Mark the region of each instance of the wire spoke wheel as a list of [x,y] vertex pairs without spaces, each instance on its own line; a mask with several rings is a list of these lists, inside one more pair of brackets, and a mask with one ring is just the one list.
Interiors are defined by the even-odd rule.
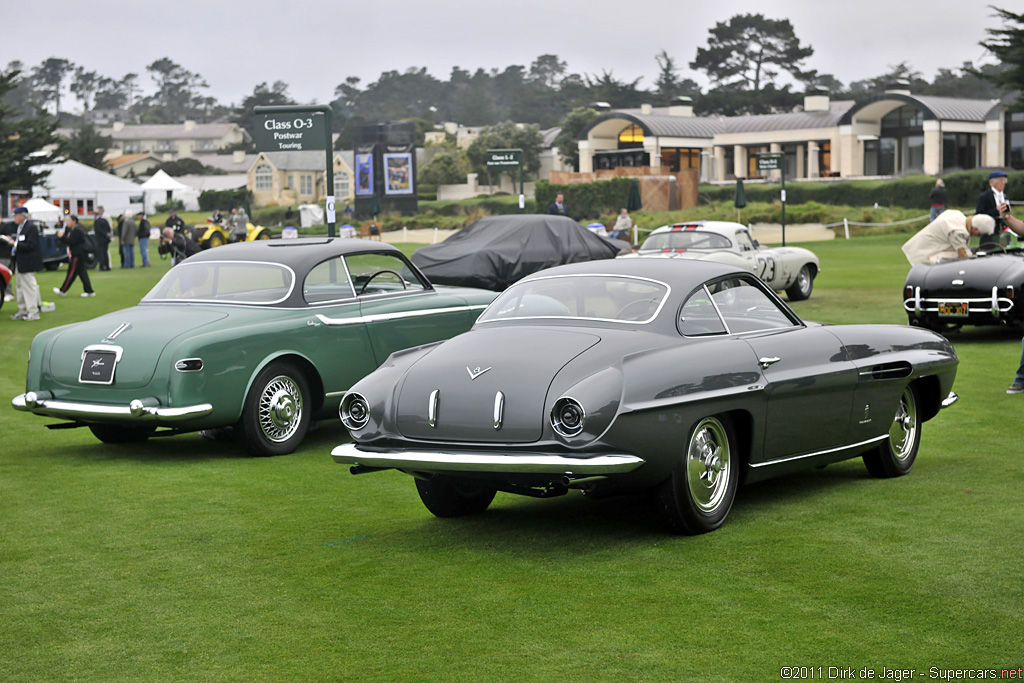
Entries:
[[281,455],[293,452],[300,444],[309,428],[311,407],[308,381],[304,374],[290,363],[278,361],[270,364],[257,376],[246,399],[240,423],[244,442],[252,453],[258,455]]
[[295,381],[285,374],[272,379],[262,391],[259,401],[259,421],[261,429],[268,440],[274,443],[282,443],[292,437],[297,430],[301,421],[303,407],[301,391]]

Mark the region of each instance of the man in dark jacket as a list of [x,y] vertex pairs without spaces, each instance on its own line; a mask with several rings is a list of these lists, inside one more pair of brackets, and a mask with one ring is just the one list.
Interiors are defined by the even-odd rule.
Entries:
[[158,253],[163,254],[171,254],[173,266],[188,257],[200,252],[201,248],[187,235],[185,231],[168,228],[164,228],[158,249]]
[[15,265],[14,274],[16,279],[17,313],[11,316],[11,320],[22,320],[31,321],[40,319],[39,305],[41,300],[35,273],[43,268],[41,243],[38,230],[34,222],[28,219],[28,211],[23,207],[19,207],[14,210],[14,220],[17,226],[15,237],[5,236],[6,241],[12,246],[12,259]]
[[64,230],[58,233],[58,240],[69,247],[70,257],[67,275],[64,282],[60,288],[53,288],[53,293],[65,298],[71,286],[76,278],[80,278],[84,289],[81,297],[91,297],[95,296],[88,273],[87,264],[86,234],[76,215],[70,215],[65,218]]
[[1007,174],[1002,171],[992,171],[988,177],[989,188],[982,192],[977,201],[976,208],[976,214],[985,214],[991,216],[996,222],[996,229],[993,235],[982,237],[980,241],[981,246],[990,243],[998,243],[999,236],[1005,224],[1002,220],[1000,210],[1006,203],[1006,198],[1004,192],[1007,180]]
[[560,192],[556,194],[555,201],[548,206],[546,214],[568,216],[568,213],[564,201],[564,194]]
[[141,267],[145,268],[150,267],[148,248],[148,241],[151,230],[151,226],[144,213],[141,212],[136,215],[139,220],[137,234],[137,236],[142,263]]
[[96,243],[98,262],[98,269],[101,271],[110,271],[109,247],[112,233],[111,225],[104,214],[104,207],[100,206],[96,210],[96,216],[94,222],[94,230]]
[[137,236],[137,226],[132,217],[126,213],[120,231],[120,243],[123,256],[123,268],[134,268],[135,264],[134,255],[134,247]]

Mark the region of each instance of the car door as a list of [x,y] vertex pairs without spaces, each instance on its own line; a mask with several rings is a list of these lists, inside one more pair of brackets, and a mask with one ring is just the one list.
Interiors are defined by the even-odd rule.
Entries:
[[807,327],[800,323],[763,288],[751,280],[737,277],[721,281],[711,288],[712,297],[730,332],[740,337],[752,348],[764,380],[767,394],[764,439],[761,449],[764,460],[775,460],[841,446],[847,442],[854,393],[858,377],[856,367],[849,361],[843,344],[823,327]]
[[476,308],[471,310],[464,299],[453,290],[433,289],[402,256],[390,253],[349,255],[345,260],[352,278],[370,343],[378,364],[383,363],[392,352],[428,343],[445,340],[469,329],[481,311]]
[[769,250],[759,248],[755,245],[748,229],[737,229],[734,238],[742,256],[750,263],[750,270],[773,289],[778,276],[778,265],[774,256]]
[[309,309],[302,342],[323,380],[325,397],[329,403],[336,401],[356,382],[376,368],[379,364],[373,351],[357,298],[343,259],[335,256],[313,267],[303,282],[303,297]]

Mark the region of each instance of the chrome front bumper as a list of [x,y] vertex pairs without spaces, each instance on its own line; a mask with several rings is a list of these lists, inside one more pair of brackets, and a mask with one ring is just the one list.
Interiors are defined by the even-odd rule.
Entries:
[[49,397],[47,392],[29,392],[12,398],[12,404],[15,409],[30,412],[35,414],[71,420],[88,421],[128,421],[134,423],[172,423],[209,415],[213,410],[213,405],[207,404],[178,407],[165,407],[157,405],[148,405],[149,401],[137,399],[126,405],[94,404],[59,400]]
[[331,454],[336,463],[375,468],[386,468],[419,471],[473,472],[519,474],[542,474],[563,475],[575,477],[626,473],[634,470],[645,464],[643,459],[632,455],[620,454],[611,454],[588,457],[574,457],[554,454],[532,453],[520,455],[467,451],[427,451],[407,449],[383,449],[365,450],[352,442],[336,447]]

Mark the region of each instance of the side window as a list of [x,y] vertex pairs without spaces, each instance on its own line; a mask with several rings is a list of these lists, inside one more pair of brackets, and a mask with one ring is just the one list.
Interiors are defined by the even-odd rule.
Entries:
[[754,250],[754,246],[750,237],[746,231],[741,230],[736,232],[735,237],[737,243],[739,247],[740,251],[750,251]]
[[692,294],[683,305],[678,322],[678,331],[685,336],[701,336],[723,334],[727,332],[726,328],[712,302],[711,296],[706,287],[702,287]]
[[751,282],[741,278],[729,278],[708,286],[712,298],[723,318],[730,333],[739,333],[760,330],[783,328],[796,326],[783,310],[758,287]]
[[390,294],[426,290],[427,286],[401,258],[394,254],[359,254],[347,256],[345,260],[357,295],[373,295]]
[[350,299],[354,297],[354,290],[346,272],[344,263],[341,258],[337,257],[319,264],[313,268],[307,276],[303,284],[303,296],[306,302],[311,304]]

